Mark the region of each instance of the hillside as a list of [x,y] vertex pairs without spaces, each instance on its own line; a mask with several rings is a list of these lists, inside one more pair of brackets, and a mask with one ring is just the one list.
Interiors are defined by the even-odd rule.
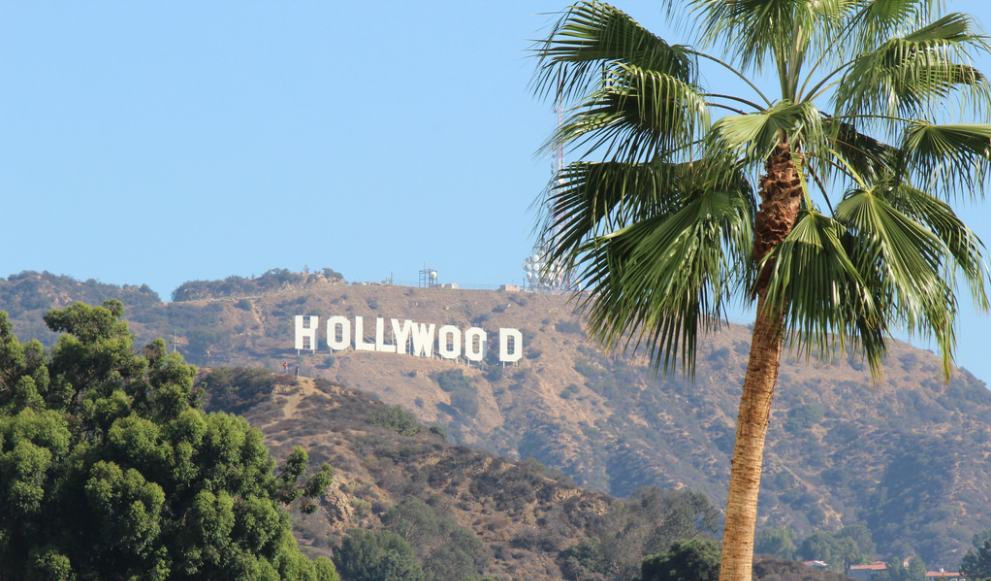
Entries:
[[[642,500],[623,501],[578,487],[567,476],[531,460],[515,462],[481,451],[447,442],[442,431],[406,421],[397,410],[330,381],[243,369],[221,369],[201,376],[208,410],[237,412],[262,430],[275,457],[285,457],[293,445],[304,445],[314,463],[329,462],[335,469],[334,483],[314,515],[294,514],[296,537],[310,553],[330,556],[340,538],[357,528],[396,531],[409,541],[425,564],[439,558],[438,546],[456,530],[469,531],[468,538],[479,540],[470,556],[477,573],[505,581],[516,579],[562,579],[562,569],[569,570],[561,551],[583,540],[600,536],[614,547],[608,553],[613,569],[606,579],[629,579],[647,553],[660,551],[673,540],[715,531],[719,512],[697,495],[654,489],[639,496]],[[680,507],[694,516],[686,521],[673,517]]]
[[[663,551],[675,540],[699,536],[708,537],[719,528],[719,511],[701,494],[688,491],[667,491],[652,487],[638,491],[626,500],[576,487],[570,478],[531,459],[513,462],[469,447],[448,443],[438,427],[427,429],[407,412],[325,380],[293,376],[251,368],[219,368],[201,373],[199,384],[205,391],[207,410],[237,412],[262,429],[275,455],[285,457],[291,446],[303,444],[313,459],[336,466],[334,482],[315,514],[294,514],[295,535],[306,552],[331,556],[342,537],[359,529],[393,531],[410,542],[417,557],[439,581],[456,581],[481,575],[498,581],[527,580],[624,581],[635,576],[645,556]],[[847,576],[765,556],[756,558],[754,573],[757,580],[849,581]]]
[[[576,483],[622,497],[645,485],[703,491],[719,506],[724,500],[736,410],[749,339],[747,328],[732,324],[701,342],[696,383],[656,376],[643,362],[605,355],[587,340],[565,297],[530,293],[330,284],[290,286],[275,293],[163,303],[139,289],[78,282],[48,274],[26,273],[0,281],[0,308],[15,305],[12,321],[19,336],[51,342],[55,336],[39,330],[43,310],[79,299],[93,302],[120,295],[129,309],[126,316],[140,341],[176,335],[179,352],[199,365],[259,365],[279,371],[286,360],[300,365],[300,375],[332,381],[413,411],[424,422],[442,426],[451,440],[514,459],[531,457],[570,476]],[[782,367],[768,442],[760,510],[761,527],[791,526],[803,537],[818,529],[833,530],[862,522],[872,530],[880,556],[920,554],[930,566],[956,567],[974,532],[991,527],[991,391],[964,370],[957,370],[947,385],[935,355],[904,344],[893,344],[881,384],[873,385],[859,358],[843,356],[830,363],[788,360]],[[354,350],[328,353],[322,325],[332,316],[401,319],[467,328],[480,325],[490,334],[490,358],[483,368],[442,360]],[[521,329],[526,356],[515,366],[493,364],[496,332],[501,326]],[[320,316],[320,352],[295,354],[293,315]],[[300,415],[297,421],[322,427]]]

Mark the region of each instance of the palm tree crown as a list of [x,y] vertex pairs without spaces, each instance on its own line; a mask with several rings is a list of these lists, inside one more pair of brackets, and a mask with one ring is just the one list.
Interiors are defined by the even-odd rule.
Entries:
[[[892,330],[899,327],[936,341],[948,378],[952,368],[959,283],[967,287],[980,311],[989,310],[984,245],[953,211],[950,201],[982,198],[991,152],[991,125],[966,120],[986,121],[991,109],[991,85],[969,62],[989,47],[970,16],[942,14],[939,0],[688,0],[697,25],[699,49],[666,43],[612,5],[583,1],[569,8],[535,50],[539,63],[534,85],[539,96],[551,96],[568,106],[569,115],[547,145],[579,148],[583,159],[567,166],[548,189],[548,216],[542,231],[551,262],[576,269],[583,292],[577,299],[589,318],[591,334],[607,347],[640,348],[668,372],[678,360],[691,375],[698,334],[718,325],[731,298],[757,303],[750,361],[743,387],[723,541],[722,579],[749,579],[763,443],[784,338],[802,355],[828,358],[848,347],[859,349],[877,378]],[[741,96],[703,87],[702,65],[714,81],[736,78],[748,90]],[[721,45],[721,56],[701,51]],[[759,80],[774,80],[762,90]]]
[[[551,215],[543,232],[555,257],[579,268],[593,327],[607,346],[624,338],[648,348],[657,363],[670,364],[678,354],[691,371],[697,329],[718,320],[729,297],[752,297],[758,283],[767,284],[769,302],[784,311],[798,347],[826,357],[837,342],[859,341],[872,368],[878,371],[888,333],[894,324],[936,339],[950,372],[958,276],[970,288],[980,308],[987,308],[982,244],[946,203],[962,196],[983,197],[991,132],[989,124],[938,123],[963,112],[985,117],[991,105],[988,79],[967,63],[970,53],[988,49],[970,18],[959,13],[933,19],[933,2],[901,0],[696,0],[690,3],[701,24],[703,46],[723,42],[726,61],[685,46],[668,44],[612,6],[588,1],[571,7],[536,51],[541,63],[535,82],[539,95],[552,94],[574,106],[549,145],[585,146],[588,159],[570,164],[549,192]],[[800,179],[796,222],[781,240],[753,242],[758,189],[771,178],[767,165],[779,148]],[[700,85],[699,64],[708,61],[717,75],[737,76],[751,88],[752,95],[737,96],[708,91]],[[744,75],[761,72],[777,80],[777,98]]]

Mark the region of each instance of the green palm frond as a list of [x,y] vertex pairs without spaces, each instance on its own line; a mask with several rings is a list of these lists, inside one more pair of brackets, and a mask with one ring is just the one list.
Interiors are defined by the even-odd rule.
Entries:
[[991,124],[953,124],[937,125],[924,121],[914,121],[908,125],[902,146],[907,161],[921,179],[931,182],[944,184],[947,196],[962,194],[972,198],[983,197],[984,185],[991,167]]
[[845,165],[850,167],[862,179],[869,183],[873,183],[880,180],[882,176],[889,175],[899,159],[899,150],[869,135],[859,132],[854,124],[845,123],[832,118],[828,118],[823,121],[823,128],[829,139],[830,147],[842,160]]
[[729,151],[733,155],[760,162],[769,156],[782,134],[790,136],[794,143],[800,144],[802,150],[817,150],[823,148],[827,140],[820,113],[812,103],[793,103],[783,100],[766,110],[747,115],[735,115],[725,116],[715,123],[710,138],[718,141],[717,148]]
[[919,24],[930,20],[933,13],[942,10],[943,1],[923,0],[873,0],[866,2],[862,0],[844,0],[848,17],[856,21],[857,45],[861,49],[875,47],[890,38],[899,34],[906,24]]
[[592,93],[576,108],[549,144],[552,149],[567,143],[599,151],[603,158],[650,159],[660,151],[678,148],[697,139],[709,125],[708,110],[701,92],[695,87],[669,75],[629,65],[623,65],[609,71],[600,89]]
[[806,0],[736,0],[730,3],[723,0],[693,0],[690,4],[703,23],[701,27],[703,44],[708,47],[731,39],[725,46],[726,54],[745,68],[755,68],[760,71],[764,60],[774,61],[774,56],[785,51],[785,47],[795,42],[793,33],[811,3]]
[[696,82],[697,70],[694,59],[683,47],[670,45],[644,28],[621,10],[600,2],[586,1],[573,5],[553,27],[546,40],[535,44],[534,51],[538,59],[538,71],[534,81],[536,93],[542,97],[552,94],[567,101],[572,101],[598,86],[603,69],[614,63],[621,63],[667,75],[688,83]]
[[[548,261],[570,261],[576,259],[587,242],[648,219],[668,216],[682,209],[686,200],[710,187],[748,192],[751,186],[739,172],[726,172],[726,160],[704,159],[690,162],[674,163],[656,159],[648,163],[604,162],[575,162],[566,167],[548,192],[544,206],[549,215],[544,218],[544,237],[549,249]],[[747,214],[752,216],[754,210],[751,206]]]
[[889,185],[882,185],[874,190],[876,195],[887,202],[896,210],[910,218],[925,225],[942,243],[950,255],[948,267],[942,276],[952,287],[958,273],[962,275],[974,300],[975,307],[981,312],[988,312],[991,307],[988,300],[986,283],[990,280],[985,256],[985,246],[975,233],[964,224],[949,205],[935,196],[904,183],[893,183]]
[[648,218],[668,215],[680,209],[691,188],[687,183],[689,164],[675,164],[656,161],[651,163],[612,162],[575,162],[566,167],[548,194],[546,207],[550,214],[547,218],[545,236],[552,237],[547,241],[549,249],[548,261],[569,260],[579,254],[582,246],[588,241]]
[[[583,158],[558,174],[547,193],[541,236],[549,249],[549,265],[574,267],[585,292],[577,296],[594,335],[604,346],[643,350],[666,371],[677,361],[691,374],[697,334],[717,320],[730,293],[751,297],[758,268],[768,275],[763,304],[784,314],[794,347],[805,354],[828,358],[848,344],[861,349],[877,378],[888,338],[895,325],[937,340],[948,371],[952,362],[958,286],[967,285],[980,309],[989,310],[987,287],[991,282],[982,244],[946,203],[959,194],[980,198],[991,164],[991,124],[944,124],[945,119],[976,112],[983,122],[991,115],[991,84],[972,64],[972,56],[991,50],[973,20],[958,13],[940,17],[942,0],[688,0],[704,40],[726,44],[730,62],[664,41],[615,8],[597,1],[580,1],[568,10],[534,49],[539,62],[534,81],[538,96],[554,95],[566,108],[566,120],[545,146],[584,147]],[[812,180],[825,197],[833,217],[818,213],[811,194],[804,199],[798,220],[784,241],[758,264],[750,247],[757,197],[745,177],[765,173],[776,145],[785,138],[796,155],[775,160],[777,176]],[[708,60],[744,80],[760,99],[702,89],[697,65]],[[782,92],[776,102],[744,75],[744,69],[772,72]],[[832,111],[822,111],[812,101],[831,92]],[[712,124],[710,107],[732,112]],[[768,180],[771,195],[785,182]],[[838,205],[831,202],[833,189],[843,196]]]
[[856,254],[858,271],[875,273],[868,277],[875,282],[872,288],[876,303],[882,306],[883,320],[904,324],[907,332],[933,338],[941,349],[947,378],[951,370],[952,354],[955,348],[954,323],[957,311],[957,301],[951,283],[946,280],[946,260],[950,256],[941,240],[922,225],[896,209],[883,198],[883,189],[879,192],[859,190],[851,192],[836,208],[837,219],[855,234],[860,247]]
[[[957,61],[966,59],[968,48],[984,47],[984,41],[977,33],[971,18],[961,14],[951,14],[902,37],[889,40],[875,50],[863,53],[841,79],[837,87],[833,100],[837,113],[844,116],[877,115],[876,119],[917,115],[929,115],[934,105],[942,102],[954,91],[963,89],[973,105],[986,112],[990,93],[987,80],[978,70]],[[894,120],[888,119],[889,127]]]
[[886,322],[866,280],[850,255],[850,235],[842,224],[815,211],[803,211],[786,240],[764,259],[773,266],[764,307],[784,314],[787,328],[791,329],[791,345],[807,358],[814,356],[828,361],[849,346],[861,348],[874,374],[879,372],[885,350]]
[[596,238],[584,247],[580,260],[583,274],[582,286],[589,293],[580,299],[580,308],[588,314],[593,337],[607,348],[621,347],[635,351],[644,346],[650,359],[667,373],[673,370],[676,359],[680,359],[683,371],[690,375],[694,373],[695,346],[698,334],[719,323],[724,314],[724,304],[734,287],[748,275],[740,269],[750,251],[752,225],[747,192],[731,189],[708,189],[686,199],[677,211],[643,220],[616,232]]

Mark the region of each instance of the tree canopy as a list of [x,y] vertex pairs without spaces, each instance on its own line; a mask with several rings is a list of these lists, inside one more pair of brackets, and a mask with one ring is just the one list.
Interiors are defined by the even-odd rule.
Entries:
[[975,536],[974,543],[975,547],[968,550],[961,563],[960,567],[960,571],[970,579],[991,579],[991,538],[984,540],[982,544],[979,537]]
[[223,413],[207,414],[196,408],[199,394],[192,386],[196,370],[176,353],[168,354],[163,340],[156,340],[135,354],[121,301],[109,300],[96,308],[80,303],[48,312],[44,319],[51,330],[63,333],[49,353],[36,340],[22,345],[12,331],[5,312],[0,311],[0,496],[0,578],[49,580],[92,579],[243,579],[336,581],[334,565],[324,557],[313,562],[301,554],[292,535],[287,504],[298,502],[308,511],[330,483],[332,472],[326,464],[306,478],[308,454],[298,447],[278,470],[258,430],[250,427],[244,419]]
[[639,581],[714,581],[718,580],[720,561],[720,549],[717,541],[704,537],[675,541],[667,551],[650,556],[643,561]]
[[425,581],[425,574],[409,543],[396,533],[389,531],[369,531],[361,529],[355,529],[344,539],[341,547],[334,556],[338,567],[346,581]]
[[804,560],[819,560],[827,563],[836,571],[845,571],[849,565],[859,563],[864,560],[857,542],[854,538],[847,536],[840,536],[824,530],[820,530],[806,538],[798,549],[797,555]]

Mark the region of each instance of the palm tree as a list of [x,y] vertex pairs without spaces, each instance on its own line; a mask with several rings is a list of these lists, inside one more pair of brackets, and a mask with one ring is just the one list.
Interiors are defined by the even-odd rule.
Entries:
[[[595,338],[606,348],[645,352],[666,374],[677,367],[692,376],[697,335],[718,327],[732,298],[756,305],[750,356],[742,391],[725,518],[721,580],[749,581],[764,442],[783,343],[802,356],[828,359],[853,348],[867,360],[875,380],[880,376],[886,343],[894,329],[906,329],[938,344],[947,380],[952,369],[959,284],[968,287],[979,310],[987,312],[985,247],[950,208],[951,200],[982,198],[988,169],[991,125],[962,122],[967,115],[986,119],[991,108],[989,82],[969,61],[989,48],[971,18],[962,14],[938,15],[938,0],[689,0],[701,49],[665,43],[615,7],[590,0],[570,7],[535,49],[539,64],[535,79],[536,94],[563,102],[569,114],[547,146],[579,148],[582,159],[563,168],[547,192],[549,210],[541,230],[550,264],[574,269],[582,293],[575,295]],[[748,94],[738,95],[703,88],[699,69],[704,63],[713,83],[734,79]],[[721,56],[700,52],[716,45],[725,46]],[[759,88],[759,79],[771,79],[773,90]]]

